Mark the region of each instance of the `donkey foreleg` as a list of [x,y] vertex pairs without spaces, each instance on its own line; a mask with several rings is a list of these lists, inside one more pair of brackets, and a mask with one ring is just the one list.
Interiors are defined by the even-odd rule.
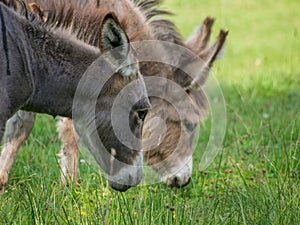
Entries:
[[31,132],[34,124],[35,118],[35,113],[28,112],[22,111],[18,111],[13,117],[8,120],[6,124],[6,128],[4,136],[2,151],[0,159],[0,191],[8,181],[8,177],[13,163],[16,157],[18,151],[22,145],[27,139]]
[[5,129],[5,121],[4,120],[0,122],[0,145],[1,143]]
[[60,162],[61,172],[61,179],[63,183],[71,182],[75,182],[75,184],[78,184],[78,137],[73,124],[71,120],[67,118],[61,118],[59,122],[57,124],[57,130],[59,134],[59,138],[61,139],[62,143],[61,150],[59,154],[57,155],[60,157],[59,164]]

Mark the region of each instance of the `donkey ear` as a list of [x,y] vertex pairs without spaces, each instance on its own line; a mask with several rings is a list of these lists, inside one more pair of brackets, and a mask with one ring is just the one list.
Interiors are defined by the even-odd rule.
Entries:
[[191,62],[189,66],[187,64],[188,70],[191,74],[195,74],[194,78],[191,82],[186,88],[186,89],[190,89],[197,88],[200,84],[200,86],[204,84],[209,74],[211,68],[215,60],[222,54],[222,50],[228,33],[223,30],[221,30],[218,37],[217,41],[209,48],[203,51],[199,54],[199,57],[203,60],[196,60],[195,62]]
[[[106,55],[109,61],[118,68],[122,69],[119,70],[122,75],[127,76],[131,75],[133,73],[128,65],[132,64],[133,59],[130,55],[130,47],[129,40],[126,34],[122,29],[119,23],[114,14],[111,13],[106,15],[103,21],[102,26],[100,32],[100,39],[99,47],[102,53],[107,53]],[[126,71],[120,67],[125,63]]]
[[211,30],[214,22],[214,18],[208,17],[202,22],[202,25],[198,28],[197,29],[194,34],[190,35],[187,40],[186,39],[185,45],[197,55],[206,48],[210,39],[211,34]]

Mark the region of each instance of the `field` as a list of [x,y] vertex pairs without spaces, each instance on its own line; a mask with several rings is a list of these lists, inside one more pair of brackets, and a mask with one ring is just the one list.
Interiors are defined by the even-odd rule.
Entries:
[[211,165],[204,171],[199,171],[200,151],[204,146],[210,133],[210,118],[201,126],[199,142],[195,144],[193,176],[190,184],[182,189],[173,189],[161,184],[132,188],[123,194],[108,189],[106,181],[82,160],[80,164],[80,186],[61,186],[59,179],[59,167],[56,155],[59,151],[60,145],[55,128],[55,121],[49,116],[38,116],[32,135],[22,148],[11,171],[9,183],[0,199],[0,224],[163,224],[287,224],[292,225],[300,224],[300,35],[299,0],[276,1],[266,0],[234,0],[230,1],[220,0],[215,1],[203,0],[165,0],[162,8],[169,9],[176,14],[172,17],[183,36],[187,37],[207,15],[217,18],[214,26],[213,39],[221,28],[229,30],[225,54],[222,60],[217,62],[213,71],[220,84],[226,101],[227,119],[226,135],[220,152]]

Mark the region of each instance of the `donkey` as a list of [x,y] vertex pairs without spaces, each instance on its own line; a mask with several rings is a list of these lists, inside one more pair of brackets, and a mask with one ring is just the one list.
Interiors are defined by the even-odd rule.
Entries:
[[[208,45],[211,33],[211,29],[214,22],[213,18],[208,17],[203,22],[199,29],[192,35],[188,39],[182,46],[193,51],[193,52],[201,57],[207,66],[203,67],[198,75],[192,79],[180,69],[176,68],[170,68],[164,65],[163,66],[147,62],[141,64],[141,70],[144,76],[148,92],[151,93],[151,89],[157,89],[157,86],[147,82],[147,78],[159,71],[158,75],[173,80],[183,88],[190,99],[185,98],[181,100],[181,107],[188,109],[184,114],[179,115],[175,108],[168,101],[149,95],[150,100],[152,107],[145,119],[143,130],[143,140],[144,162],[161,176],[161,181],[172,187],[180,188],[187,185],[190,181],[192,170],[193,139],[196,133],[196,129],[200,122],[204,120],[207,113],[206,106],[207,105],[206,98],[201,89],[205,82],[213,63],[221,52],[227,35],[226,31],[220,31],[219,37],[215,44],[208,48]],[[78,137],[76,133],[71,120],[67,118],[62,118],[57,124],[57,130],[62,143],[61,151],[59,154],[62,172],[61,178],[64,183],[68,179],[77,182],[78,170]],[[178,38],[178,33],[171,29],[173,27],[159,27],[163,24],[156,21],[152,25],[155,29],[157,38],[161,40],[168,40],[174,43],[182,43]],[[165,121],[166,128],[164,137],[160,139],[161,133],[161,129],[159,121],[155,121],[155,118],[160,118]],[[186,64],[177,66],[180,68],[188,67],[192,65],[192,60],[187,59],[183,60],[178,60],[182,63],[189,62]],[[166,89],[170,89],[167,84],[159,88]],[[196,69],[200,69],[203,65],[196,65]],[[166,31],[169,36],[165,39]]]
[[[124,191],[132,186],[136,186],[142,178],[142,154],[141,150],[142,144],[140,140],[144,118],[150,107],[144,81],[139,71],[136,59],[129,43],[128,38],[114,12],[105,10],[95,12],[91,11],[79,12],[75,10],[74,3],[68,5],[61,1],[47,1],[52,9],[47,23],[42,23],[28,8],[26,3],[21,0],[1,1],[0,1],[0,127],[0,140],[2,139],[6,122],[19,110],[73,118],[75,114],[78,118],[73,120],[75,125],[79,127],[77,131],[84,144],[104,171],[108,174],[108,180],[111,187],[119,191]],[[123,108],[127,114],[131,130],[137,138],[128,140],[132,145],[125,145],[116,138],[111,122],[111,112],[114,99],[122,89],[130,84],[129,98],[124,98],[124,105],[131,106],[130,110]],[[14,116],[11,120],[12,126],[22,128],[23,124]],[[7,171],[1,171],[1,187],[6,179]],[[9,128],[5,140],[10,140],[14,134]],[[11,159],[5,157],[1,157],[1,167]],[[62,4],[61,11],[55,11],[58,4]],[[97,47],[89,43],[97,39]],[[117,51],[110,51],[116,47]],[[87,19],[86,14],[91,14]],[[5,156],[5,150],[1,154]],[[99,90],[100,85],[104,86]]]
[[[203,67],[199,74],[192,79],[177,68],[171,68],[167,65],[163,65],[153,62],[140,63],[142,74],[147,77],[155,75],[173,80],[186,90],[186,93],[191,97],[192,101],[188,108],[192,109],[180,118],[172,105],[167,102],[152,96],[150,100],[153,107],[146,117],[145,125],[143,129],[143,136],[146,140],[143,143],[144,149],[153,146],[152,150],[144,152],[144,161],[159,173],[163,174],[162,181],[171,186],[180,187],[187,185],[191,177],[192,167],[192,141],[195,134],[197,125],[205,118],[206,110],[206,100],[201,90],[201,86],[205,83],[206,78],[213,63],[220,52],[227,36],[227,32],[221,31],[217,41],[212,47],[207,48],[214,19],[210,18],[206,18],[198,31],[194,34],[184,43],[179,35],[176,31],[174,24],[167,20],[163,19],[159,19],[151,20],[152,16],[159,15],[166,15],[171,13],[155,9],[159,1],[134,1],[134,5],[129,1],[123,0],[114,5],[113,1],[105,0],[101,0],[100,7],[105,6],[111,10],[117,7],[119,18],[123,18],[127,21],[127,26],[124,28],[129,37],[130,41],[135,41],[149,39],[153,39],[171,42],[189,49],[201,57],[207,66],[197,65],[196,69]],[[67,178],[77,182],[78,170],[78,156],[77,135],[70,119],[64,118],[58,122],[58,130],[60,138],[62,141],[62,148],[59,154],[62,174],[61,178],[65,183]],[[14,132],[12,140],[6,140],[7,146],[4,150],[8,153],[1,155],[11,155],[12,161],[18,149],[30,134],[34,121],[34,115],[28,115],[28,113],[20,111],[14,118],[23,124],[29,123],[21,129],[16,126],[12,126],[13,122],[9,122],[10,127],[10,131]],[[167,131],[163,141],[159,143],[157,136],[153,136],[153,129],[155,132],[157,125],[151,120],[157,116],[162,118],[166,121]],[[41,1],[41,4],[45,10],[36,5],[32,5],[32,10],[44,21],[45,15],[48,11]],[[187,60],[184,67],[190,66],[192,61]],[[129,14],[136,20],[126,20]],[[167,49],[164,53],[168,56],[172,55]],[[168,86],[158,86],[163,89],[168,89]],[[176,141],[181,134],[182,138],[180,142]],[[183,60],[175,59],[183,64]],[[182,126],[181,121],[182,118],[184,122]],[[148,84],[146,88],[151,88]],[[0,169],[0,179],[1,177],[1,167]],[[177,151],[175,147],[179,147]],[[6,168],[10,168],[11,164]]]

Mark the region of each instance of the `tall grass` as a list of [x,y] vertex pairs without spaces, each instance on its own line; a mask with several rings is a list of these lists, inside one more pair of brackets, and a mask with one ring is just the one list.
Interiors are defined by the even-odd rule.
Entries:
[[[183,189],[172,189],[160,184],[133,188],[124,193],[118,193],[109,189],[106,183],[93,168],[84,163],[80,163],[80,186],[61,186],[59,179],[59,168],[56,155],[60,147],[53,119],[47,116],[39,116],[32,135],[22,149],[12,169],[9,184],[0,200],[0,224],[300,224],[300,148],[299,144],[300,116],[300,37],[299,4],[297,0],[278,1],[264,0],[259,1],[241,0],[228,1],[224,0],[211,1],[205,0],[165,0],[163,7],[172,10],[177,15],[172,18],[178,26],[183,36],[187,37],[206,15],[216,17],[213,36],[217,35],[219,29],[224,28],[229,30],[225,57],[214,67],[214,74],[219,80],[226,100],[227,112],[227,131],[221,152],[210,167],[200,173],[198,169],[200,149],[195,149],[193,175],[191,183]],[[202,148],[209,135],[210,124],[208,119],[201,129],[201,136],[197,147]]]

